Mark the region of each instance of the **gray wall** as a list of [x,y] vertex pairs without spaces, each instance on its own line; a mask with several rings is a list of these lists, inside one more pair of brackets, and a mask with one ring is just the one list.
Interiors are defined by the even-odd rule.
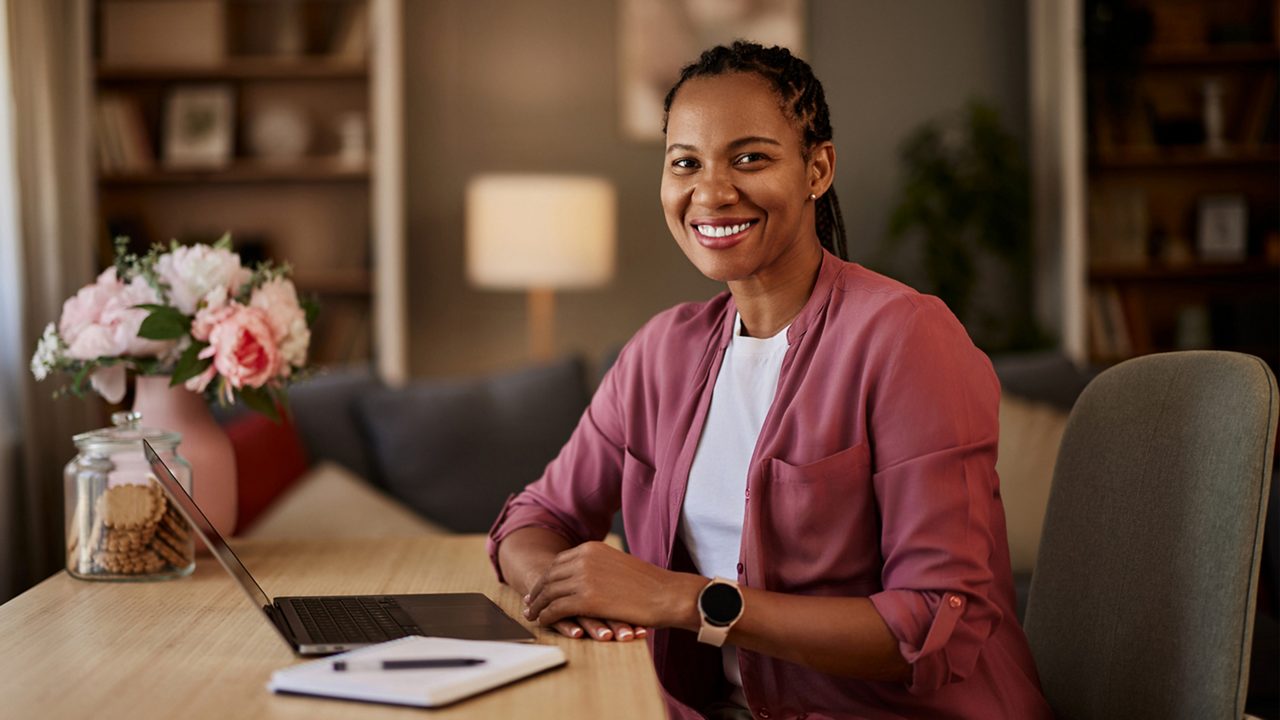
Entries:
[[[464,270],[463,195],[466,181],[475,174],[499,171],[582,172],[610,176],[619,188],[618,271],[612,285],[600,290],[561,293],[558,297],[558,348],[563,352],[580,352],[592,358],[625,341],[651,314],[680,301],[707,298],[721,289],[689,266],[667,231],[658,199],[662,146],[626,141],[618,133],[616,110],[616,2],[604,0],[411,0],[406,6],[407,146],[411,367],[415,376],[475,374],[516,366],[525,359],[524,298],[519,294],[474,290],[467,285]],[[809,0],[809,58],[827,90],[838,149],[837,185],[856,260],[866,258],[878,247],[897,177],[896,145],[917,124],[957,108],[974,93],[993,100],[1017,134],[1026,137],[1026,0]],[[894,274],[910,280],[918,277],[907,258]]]

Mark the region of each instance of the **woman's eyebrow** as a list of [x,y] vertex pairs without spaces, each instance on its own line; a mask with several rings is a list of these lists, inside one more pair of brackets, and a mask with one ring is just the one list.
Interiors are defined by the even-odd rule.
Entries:
[[[763,136],[748,136],[731,141],[726,147],[730,151],[746,145],[755,144],[768,144],[778,146],[782,146],[781,142],[775,139]],[[676,150],[691,152],[698,152],[697,146],[679,143],[673,143],[667,147],[666,151],[667,155]]]

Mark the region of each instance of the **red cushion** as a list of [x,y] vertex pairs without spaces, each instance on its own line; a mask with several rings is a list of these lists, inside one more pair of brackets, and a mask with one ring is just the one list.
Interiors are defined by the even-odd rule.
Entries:
[[238,492],[237,533],[247,530],[272,503],[281,494],[306,472],[309,464],[300,439],[291,421],[286,418],[277,423],[255,412],[249,412],[230,422],[224,427],[235,449]]

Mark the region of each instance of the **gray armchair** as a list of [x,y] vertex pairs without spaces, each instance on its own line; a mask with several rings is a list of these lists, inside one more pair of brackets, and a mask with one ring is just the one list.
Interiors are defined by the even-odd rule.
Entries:
[[1256,590],[1277,423],[1278,396],[1275,377],[1257,357],[1225,352],[1180,352],[1135,358],[1101,373],[1083,392],[1070,415],[1057,460],[1025,625],[1047,698],[1058,717],[1073,720],[1150,717],[1174,720],[1240,719],[1244,712]]

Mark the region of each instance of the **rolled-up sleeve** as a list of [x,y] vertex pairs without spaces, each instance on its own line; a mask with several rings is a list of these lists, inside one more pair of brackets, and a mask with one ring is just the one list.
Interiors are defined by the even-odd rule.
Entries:
[[993,513],[998,512],[996,469],[999,387],[987,357],[974,347],[960,324],[936,297],[916,298],[869,396],[868,409],[873,451],[875,489],[882,520],[883,590],[870,598],[898,642],[899,651],[912,668],[907,688],[918,695],[970,675],[986,642],[1001,622],[1002,613],[991,599],[995,545]]
[[602,540],[609,531],[613,515],[621,505],[620,487],[624,447],[624,427],[620,407],[622,394],[620,389],[628,375],[632,342],[624,348],[617,361],[604,378],[569,440],[539,479],[508,499],[490,530],[487,545],[489,556],[500,581],[506,582],[498,562],[498,548],[501,542],[514,531],[527,527],[541,527],[558,533],[574,545],[590,540]]

